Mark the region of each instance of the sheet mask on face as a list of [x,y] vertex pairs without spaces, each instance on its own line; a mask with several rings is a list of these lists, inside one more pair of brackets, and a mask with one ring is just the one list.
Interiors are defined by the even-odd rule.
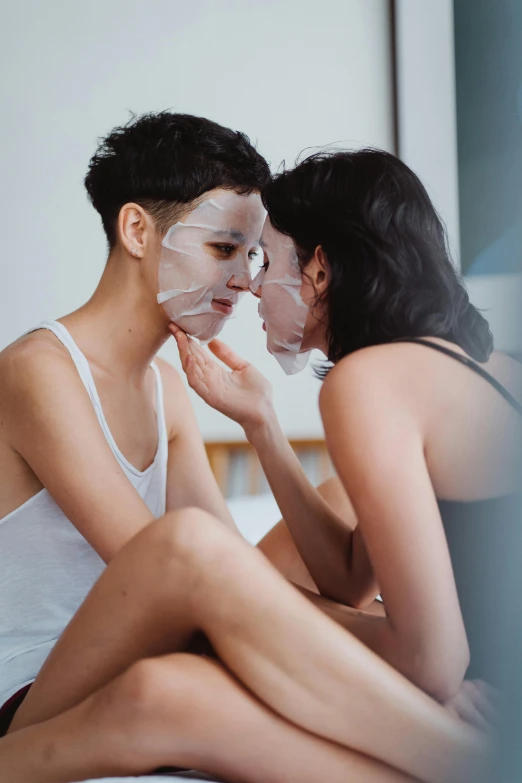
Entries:
[[295,247],[291,239],[275,230],[267,217],[262,235],[262,244],[268,260],[268,269],[262,268],[251,285],[251,291],[255,294],[262,287],[261,297],[259,305],[259,314],[265,324],[267,335],[267,349],[276,359],[287,375],[292,375],[304,370],[309,360],[311,351],[301,352],[301,349],[309,307],[303,300],[301,296],[302,276]]
[[[259,240],[266,213],[258,194],[240,195],[232,191],[223,190],[202,202],[183,220],[171,226],[162,240],[158,276],[159,286],[158,303],[162,305],[169,318],[187,334],[198,338],[203,345],[216,337],[228,319],[233,316],[236,304],[243,292],[235,291],[234,286],[247,288],[251,282],[250,265],[254,258],[252,250],[260,257]],[[229,254],[218,246],[234,248]]]

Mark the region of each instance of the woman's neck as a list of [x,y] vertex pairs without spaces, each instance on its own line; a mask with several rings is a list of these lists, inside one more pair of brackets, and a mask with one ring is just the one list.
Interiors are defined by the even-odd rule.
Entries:
[[88,358],[112,374],[122,375],[130,379],[138,380],[144,376],[156,353],[169,337],[168,326],[169,320],[148,289],[142,275],[141,267],[137,264],[129,264],[124,260],[111,255],[98,286],[90,300],[77,310],[61,319]]

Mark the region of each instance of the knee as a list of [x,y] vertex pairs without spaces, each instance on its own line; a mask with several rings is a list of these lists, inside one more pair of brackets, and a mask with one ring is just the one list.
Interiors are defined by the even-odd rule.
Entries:
[[162,696],[162,669],[157,660],[153,659],[142,659],[133,664],[114,683],[114,707],[125,715],[132,716],[134,720],[146,722],[155,711]]
[[150,525],[146,532],[148,546],[156,553],[158,564],[165,564],[174,561],[179,565],[188,566],[192,569],[208,569],[212,562],[218,561],[224,557],[226,553],[242,542],[218,520],[203,510],[196,508],[187,508],[176,511],[168,512],[165,516]]
[[143,659],[130,666],[126,671],[95,694],[91,706],[94,712],[92,718],[100,724],[115,727],[125,741],[126,747],[133,747],[132,739],[138,739],[140,731],[154,712],[161,691],[160,674],[155,659]]
[[115,683],[115,708],[122,721],[127,721],[128,728],[137,743],[142,746],[141,738],[156,729],[156,733],[166,729],[181,736],[202,717],[209,699],[210,682],[217,684],[223,676],[218,663],[187,653],[179,653],[165,658],[142,659],[131,666]]
[[183,737],[195,714],[201,715],[202,703],[207,696],[203,684],[202,668],[210,664],[194,656],[180,653],[166,660],[161,658],[143,659],[133,664],[121,676],[97,693],[95,707],[97,720],[111,727],[112,736],[117,734],[134,769],[147,768],[147,763],[154,765],[158,761],[152,757],[159,747],[158,742],[167,731],[172,736]]

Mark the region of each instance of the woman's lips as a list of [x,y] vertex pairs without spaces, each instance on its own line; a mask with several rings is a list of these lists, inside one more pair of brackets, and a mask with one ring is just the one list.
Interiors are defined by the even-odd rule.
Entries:
[[234,304],[232,301],[224,299],[212,299],[212,309],[225,315],[229,315],[232,314],[234,308]]
[[262,327],[262,328],[266,333],[267,329],[266,331],[266,326],[265,322],[263,322]]

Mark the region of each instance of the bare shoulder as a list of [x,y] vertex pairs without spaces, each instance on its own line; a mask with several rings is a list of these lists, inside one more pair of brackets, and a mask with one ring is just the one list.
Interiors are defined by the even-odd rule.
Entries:
[[500,351],[495,350],[491,355],[487,364],[485,365],[485,369],[497,379],[500,383],[504,385],[513,396],[520,401],[522,400],[522,364],[514,358]]
[[184,389],[183,384],[179,373],[171,363],[160,357],[156,357],[154,361],[160,371],[161,376],[164,387],[167,386],[172,390],[180,386]]
[[166,408],[170,405],[171,407],[188,400],[188,394],[180,374],[171,363],[161,358],[156,358],[155,362],[160,372],[164,393],[164,401]]
[[14,395],[31,393],[35,395],[44,394],[50,382],[55,386],[57,379],[61,381],[68,378],[74,383],[75,378],[79,379],[76,369],[66,349],[49,331],[40,330],[23,337],[6,347],[0,354],[0,405],[8,400]]
[[357,351],[341,359],[329,372],[321,388],[320,401],[321,406],[342,394],[346,400],[347,394],[353,400],[360,398],[361,401],[374,399],[381,395],[390,398],[400,392],[402,386],[406,387],[412,368],[412,344],[404,343],[390,343],[382,345],[371,346]]
[[88,395],[72,360],[67,351],[53,335],[42,330],[26,336],[10,345],[0,353],[0,438],[18,451],[22,442],[26,444],[31,437],[43,427],[49,426],[55,429],[60,424],[73,421],[76,425],[93,414]]

